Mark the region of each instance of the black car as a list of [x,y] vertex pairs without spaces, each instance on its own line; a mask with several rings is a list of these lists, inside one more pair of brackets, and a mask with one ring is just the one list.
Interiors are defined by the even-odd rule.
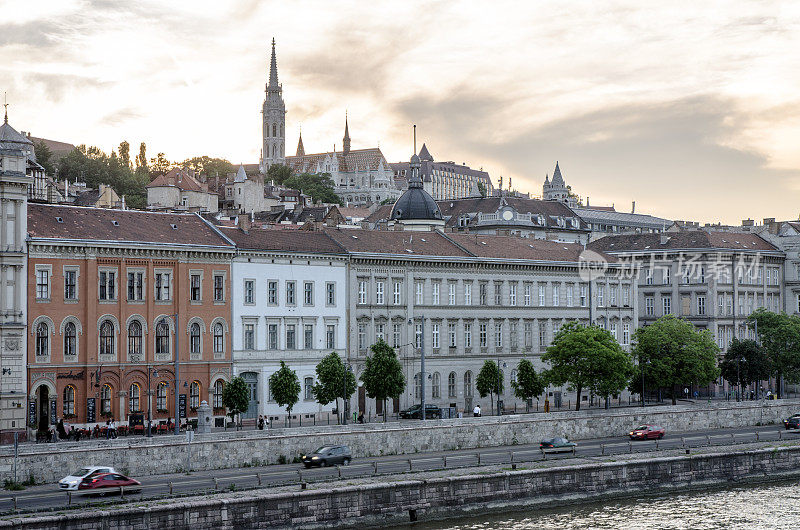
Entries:
[[[399,416],[405,419],[421,419],[422,408],[421,404],[417,404],[405,410],[400,411]],[[433,404],[425,404],[425,413],[426,419],[441,418],[442,414],[441,409],[437,406]]]
[[326,445],[319,448],[312,453],[306,454],[302,456],[302,461],[306,468],[314,466],[324,467],[339,464],[348,465],[352,459],[352,455],[350,450],[347,446],[341,445]]
[[800,429],[800,414],[795,414],[783,422],[786,429]]

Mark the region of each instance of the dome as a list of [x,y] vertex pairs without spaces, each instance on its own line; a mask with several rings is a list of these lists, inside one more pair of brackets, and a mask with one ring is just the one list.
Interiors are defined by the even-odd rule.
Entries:
[[409,189],[406,190],[395,203],[392,209],[390,219],[395,220],[442,220],[442,215],[440,209],[432,197],[421,187],[413,187],[409,182]]

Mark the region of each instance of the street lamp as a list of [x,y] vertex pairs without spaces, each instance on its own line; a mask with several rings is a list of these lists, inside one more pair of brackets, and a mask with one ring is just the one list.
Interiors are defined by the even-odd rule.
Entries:
[[[498,416],[502,415],[501,403],[500,399],[500,395],[502,383],[502,376],[501,365],[499,357],[497,360],[498,374],[497,398],[497,406]],[[505,368],[507,363],[503,362],[502,367]]]
[[152,437],[151,425],[152,423],[152,397],[153,393],[151,385],[151,376],[157,378],[159,374],[158,370],[148,365],[148,394],[148,412],[147,437]]
[[[174,400],[175,411],[174,412],[175,416],[174,435],[180,435],[180,421],[179,398],[179,348],[178,315],[176,312],[175,314],[171,315],[174,321],[175,331],[174,366],[174,389],[175,393]],[[167,321],[167,317],[163,317],[159,322],[168,326]]]
[[347,397],[347,382],[349,373],[352,373],[352,366],[348,363],[347,363],[343,372],[343,407],[342,405],[343,413],[343,425],[347,425],[347,421],[348,407],[349,403]]

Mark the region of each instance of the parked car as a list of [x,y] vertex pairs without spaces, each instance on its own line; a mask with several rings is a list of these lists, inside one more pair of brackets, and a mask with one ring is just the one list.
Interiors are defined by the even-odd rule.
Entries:
[[141,490],[141,482],[118,473],[113,472],[111,473],[98,473],[92,474],[84,478],[80,483],[78,487],[79,492],[88,493],[100,493],[109,490],[123,487],[132,491]]
[[636,440],[659,439],[663,438],[665,434],[665,429],[659,426],[651,424],[645,424],[639,426],[628,433],[631,440]]
[[783,423],[786,429],[800,429],[800,414],[796,414],[786,419]]
[[[399,416],[405,419],[421,419],[422,408],[421,404],[417,404],[405,410],[400,411]],[[442,414],[440,407],[433,404],[425,404],[425,414],[427,419],[437,418],[441,418]]]
[[107,466],[88,466],[82,468],[75,472],[61,479],[58,483],[60,490],[69,491],[75,491],[79,489],[79,485],[83,479],[92,475],[102,473],[115,473],[114,468]]
[[553,438],[546,439],[540,442],[540,449],[544,450],[546,449],[551,452],[572,451],[577,447],[577,443],[571,442],[567,439],[563,437],[555,437]]
[[352,459],[352,455],[350,450],[347,446],[341,445],[327,445],[319,448],[314,452],[302,456],[302,461],[306,468],[314,466],[324,467],[337,464],[348,465]]

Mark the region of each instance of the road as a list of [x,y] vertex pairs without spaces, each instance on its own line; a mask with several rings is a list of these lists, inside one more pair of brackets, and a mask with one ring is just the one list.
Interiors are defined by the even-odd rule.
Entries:
[[[196,471],[189,474],[174,474],[137,477],[143,484],[141,493],[125,494],[126,499],[150,499],[178,495],[202,494],[208,492],[294,484],[305,482],[328,481],[411,471],[426,471],[447,468],[518,463],[548,459],[561,459],[579,456],[598,456],[634,452],[646,452],[658,450],[744,443],[757,441],[800,440],[800,431],[787,431],[774,426],[748,427],[678,433],[668,433],[664,439],[657,441],[630,441],[625,437],[602,438],[579,440],[575,456],[571,453],[542,454],[537,443],[497,447],[364,458],[355,459],[349,466],[305,469],[301,464],[291,464],[222,470]],[[109,493],[108,497],[68,495],[52,484],[31,487],[19,492],[5,491],[0,496],[0,513],[9,514],[15,509],[25,512],[64,508],[70,505],[84,505],[101,502],[107,503],[120,497],[120,492]]]

